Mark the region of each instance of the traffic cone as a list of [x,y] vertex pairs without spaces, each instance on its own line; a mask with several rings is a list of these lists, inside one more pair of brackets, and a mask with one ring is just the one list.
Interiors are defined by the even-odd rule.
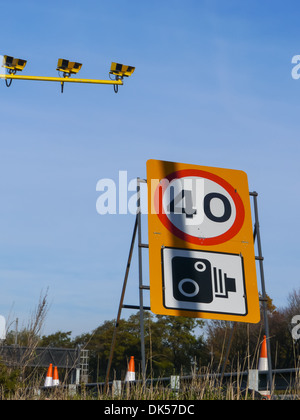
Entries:
[[44,387],[49,387],[53,386],[53,366],[54,365],[50,364],[48,369],[46,378],[45,380]]
[[53,380],[53,386],[57,386],[59,385],[59,381],[58,370],[56,366],[54,367]]
[[[266,336],[264,336],[261,348],[261,351],[259,360],[258,371],[267,371],[268,369],[267,347],[267,345]],[[262,396],[269,400],[271,399],[271,395],[269,390],[268,389],[266,390],[261,390],[259,391]]]
[[135,365],[134,356],[131,356],[129,363],[128,368],[125,379],[125,382],[128,382],[135,381]]
[[267,347],[266,336],[264,336],[261,348],[261,351],[259,361],[258,370],[261,371],[267,371],[268,369],[268,364],[267,351]]

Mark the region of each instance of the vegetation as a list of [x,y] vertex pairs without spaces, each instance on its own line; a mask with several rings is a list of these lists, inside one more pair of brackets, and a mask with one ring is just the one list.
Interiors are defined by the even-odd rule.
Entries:
[[[175,374],[188,375],[205,371],[213,372],[220,371],[223,364],[229,335],[232,327],[231,323],[218,321],[212,321],[206,322],[192,318],[157,316],[145,311],[145,343],[147,366],[147,378],[165,377]],[[80,345],[89,350],[89,375],[90,382],[104,382],[106,369],[115,324],[114,320],[106,321],[92,332],[73,338],[71,331],[65,332],[60,331],[47,336],[40,336],[41,326],[48,309],[46,295],[41,300],[27,328],[17,334],[18,345],[28,346],[27,360],[36,347],[57,347],[72,348]],[[300,340],[293,340],[291,332],[291,321],[294,315],[300,314],[300,289],[290,294],[286,308],[277,309],[273,304],[272,300],[268,297],[268,310],[271,340],[272,360],[273,368],[284,368],[299,367],[300,357]],[[233,372],[246,370],[257,366],[260,346],[264,333],[263,321],[257,325],[240,323],[236,325],[227,367],[228,371]],[[120,321],[110,378],[124,379],[129,357],[134,355],[136,363],[136,372],[140,371],[141,354],[140,349],[140,334],[139,313]],[[23,389],[27,383],[38,378],[38,372],[27,368],[26,363],[22,366],[17,368],[4,366],[0,360],[0,398],[13,394],[18,390]],[[209,388],[208,383],[202,380],[198,390],[202,397],[221,398],[220,390]],[[16,336],[15,331],[10,331],[4,344],[15,344]]]

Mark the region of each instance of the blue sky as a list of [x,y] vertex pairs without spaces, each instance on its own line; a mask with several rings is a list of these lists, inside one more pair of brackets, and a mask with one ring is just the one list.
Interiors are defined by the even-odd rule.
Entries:
[[[146,161],[150,158],[244,170],[248,174],[250,190],[258,190],[262,240],[267,291],[277,306],[285,306],[288,293],[299,286],[299,150],[300,81],[291,77],[292,57],[300,52],[299,14],[300,6],[297,1],[215,0],[113,1],[16,1],[1,5],[2,22],[1,53],[27,59],[26,74],[56,76],[56,64],[59,57],[82,62],[81,78],[107,78],[111,60],[136,66],[136,72],[115,95],[111,86],[81,85],[66,84],[63,96],[59,84],[15,81],[9,89],[0,80],[0,117],[1,125],[0,148],[0,187],[1,195],[0,218],[0,313],[12,321],[17,317],[25,324],[41,293],[48,288],[50,307],[44,332],[71,331],[75,335],[91,331],[105,320],[116,316],[134,221],[133,215],[100,215],[96,213],[97,181],[102,178],[118,179],[119,170],[127,170],[129,179],[146,176]],[[136,254],[126,296],[126,303],[138,304]],[[145,282],[147,282],[147,265],[145,261]]]

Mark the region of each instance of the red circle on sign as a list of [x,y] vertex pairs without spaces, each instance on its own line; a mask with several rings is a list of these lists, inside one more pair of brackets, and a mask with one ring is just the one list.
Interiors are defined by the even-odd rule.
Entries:
[[187,233],[177,228],[169,219],[163,209],[163,195],[167,187],[166,185],[159,185],[154,194],[154,207],[157,215],[164,226],[173,234],[179,238],[187,242],[198,245],[217,245],[228,241],[234,237],[239,232],[243,225],[245,217],[245,212],[243,203],[241,198],[234,188],[226,181],[222,178],[209,172],[195,169],[187,169],[183,170],[177,171],[165,177],[166,180],[170,182],[176,179],[187,177],[199,177],[208,179],[218,184],[226,190],[231,197],[236,207],[236,216],[233,225],[224,233],[218,236],[207,238],[201,238],[187,234]]

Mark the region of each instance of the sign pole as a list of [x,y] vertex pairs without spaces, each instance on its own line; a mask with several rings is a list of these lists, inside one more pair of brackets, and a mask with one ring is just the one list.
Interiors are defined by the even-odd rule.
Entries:
[[[141,209],[140,184],[148,181],[138,178],[137,179],[137,210],[135,222],[127,264],[118,311],[116,322],[113,334],[109,358],[107,367],[105,383],[105,393],[108,389],[109,378],[112,362],[116,341],[117,332],[121,318],[122,308],[133,309],[139,309],[140,313],[140,327],[141,349],[141,364],[143,379],[145,379],[146,372],[145,353],[144,321],[144,310],[150,310],[150,308],[143,305],[143,290],[149,290],[149,286],[143,285],[142,256],[142,248],[148,248],[148,246],[142,243]],[[139,275],[139,306],[131,305],[124,305],[124,300],[126,289],[132,258],[136,237],[138,237],[138,253]]]
[[133,252],[136,237],[138,224],[138,214],[136,217],[131,243],[128,259],[125,275],[122,290],[119,306],[116,322],[113,334],[110,352],[106,375],[105,384],[105,392],[107,392],[110,372],[113,356],[115,347],[117,331],[119,326],[119,323],[121,316],[125,294],[127,283],[130,268]]
[[139,300],[140,322],[140,326],[141,348],[141,352],[142,372],[143,380],[145,380],[146,369],[145,366],[145,349],[144,326],[144,316],[143,293],[143,282],[142,259],[142,238],[141,215],[141,200],[140,183],[145,181],[137,177],[137,198],[138,196],[137,205],[137,211],[138,233],[138,251],[139,273]]
[[258,193],[254,191],[249,195],[253,196],[254,207],[255,221],[254,240],[256,238],[257,242],[258,252],[258,256],[260,271],[262,294],[263,312],[264,318],[265,332],[267,339],[267,346],[268,368],[268,377],[269,381],[270,391],[272,393],[273,380],[272,377],[272,363],[271,358],[270,339],[269,326],[267,308],[267,298],[264,273],[263,260],[261,240],[260,233],[260,229],[258,211],[258,206],[257,201]]

